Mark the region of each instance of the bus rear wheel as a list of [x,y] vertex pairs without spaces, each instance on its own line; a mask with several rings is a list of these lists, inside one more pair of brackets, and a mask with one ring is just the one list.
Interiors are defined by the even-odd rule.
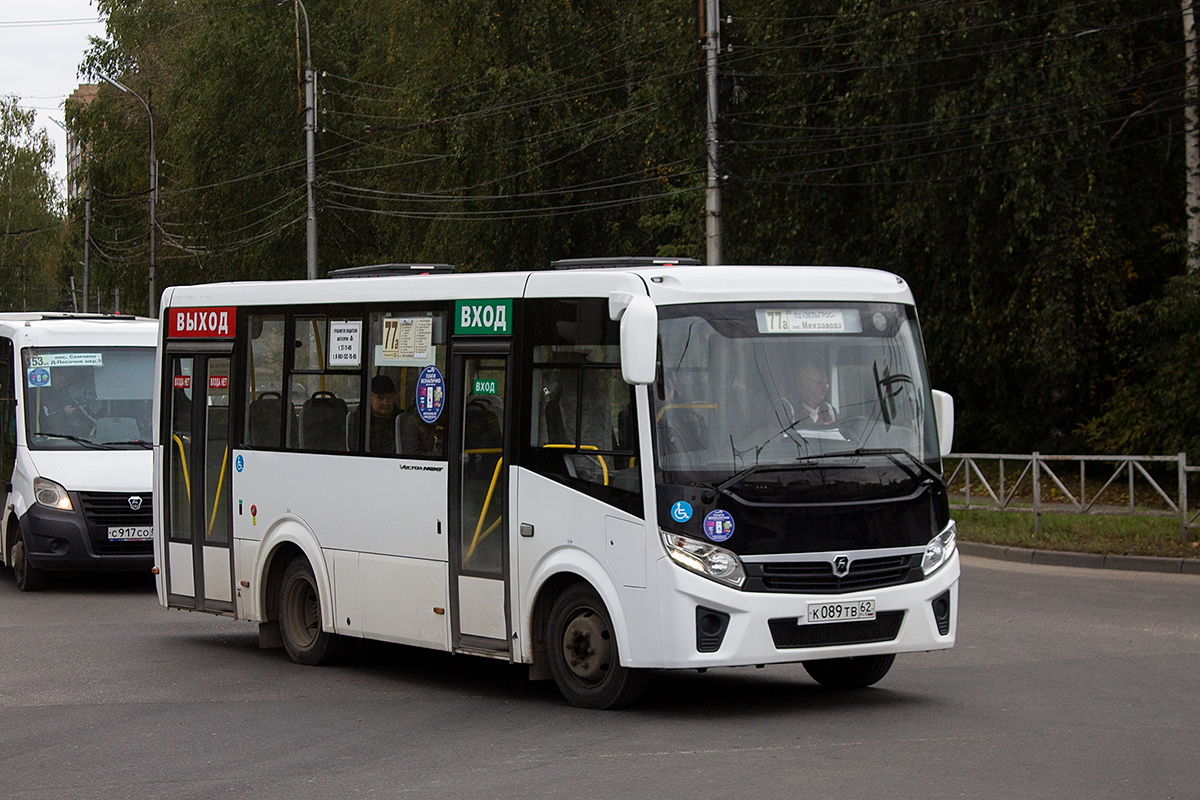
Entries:
[[286,567],[280,587],[277,605],[281,637],[290,658],[297,663],[307,665],[328,665],[337,663],[344,659],[349,649],[349,639],[322,629],[320,599],[316,580],[312,568],[304,557],[296,557]]
[[561,693],[573,705],[584,708],[607,709],[626,707],[636,702],[646,687],[649,677],[645,670],[624,667],[620,664],[618,647],[611,619],[601,599],[589,585],[578,583],[571,586],[556,599],[549,616],[546,641],[550,670]]
[[26,547],[22,537],[19,533],[12,549],[10,561],[12,567],[17,588],[23,592],[36,591],[44,585],[44,572],[29,563]]
[[861,689],[875,684],[887,674],[895,660],[895,654],[850,657],[809,661],[802,662],[804,667],[811,677],[824,687],[832,689]]

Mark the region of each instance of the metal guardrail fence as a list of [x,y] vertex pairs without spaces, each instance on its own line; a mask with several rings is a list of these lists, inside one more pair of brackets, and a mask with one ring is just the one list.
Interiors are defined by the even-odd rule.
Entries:
[[[1034,515],[1035,529],[1040,531],[1040,516],[1046,513],[1119,514],[1178,518],[1180,543],[1188,543],[1190,529],[1200,527],[1200,510],[1189,506],[1189,481],[1200,474],[1200,466],[1188,466],[1186,453],[1170,456],[1118,455],[1045,455],[1035,452],[1031,454],[951,454],[944,459],[944,468],[949,478],[951,508],[1029,512]],[[1078,480],[1066,470],[1073,470],[1073,464],[1078,464]]]

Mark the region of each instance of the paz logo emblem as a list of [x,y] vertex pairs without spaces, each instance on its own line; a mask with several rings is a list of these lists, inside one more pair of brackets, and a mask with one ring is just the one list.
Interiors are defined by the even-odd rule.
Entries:
[[837,555],[833,561],[833,570],[835,575],[839,577],[843,577],[847,575],[849,570],[850,561],[847,555]]
[[128,503],[131,510],[136,511],[140,510],[143,501],[141,497],[136,495],[128,497]]

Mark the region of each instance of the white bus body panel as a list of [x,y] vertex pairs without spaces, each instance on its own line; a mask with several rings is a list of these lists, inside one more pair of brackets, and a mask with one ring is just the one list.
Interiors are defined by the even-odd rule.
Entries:
[[323,606],[323,624],[337,633],[449,649],[449,616],[434,611],[448,606],[447,544],[445,530],[448,470],[446,462],[238,450],[234,462],[243,468],[232,475],[236,581],[248,581],[253,592],[249,603],[239,599],[238,614],[257,621],[265,620],[265,582],[269,558],[283,541],[299,545],[308,555],[319,583],[328,583],[320,597],[334,599]]

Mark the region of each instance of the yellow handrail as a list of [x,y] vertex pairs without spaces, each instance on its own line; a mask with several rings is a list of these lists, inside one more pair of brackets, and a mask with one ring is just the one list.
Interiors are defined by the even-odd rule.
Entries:
[[226,466],[228,461],[229,449],[228,444],[225,449],[221,470],[216,493],[214,499],[210,521],[206,533],[206,539],[210,538],[215,522],[219,500],[223,485],[224,476],[226,473]]
[[[470,560],[479,541],[491,533],[500,521],[499,517],[481,537],[481,531],[499,476],[503,461],[502,456],[497,462],[485,500],[482,508],[479,517],[472,541],[463,562]],[[473,452],[502,452],[499,448]]]
[[[602,468],[603,476],[603,485],[609,486],[609,475],[607,466],[603,456],[597,453],[595,456],[599,461]],[[566,444],[545,444],[540,447],[548,449],[576,449],[576,445]],[[599,450],[598,446],[588,445],[579,445],[578,450]]]
[[190,490],[190,482],[186,458],[183,443],[180,437],[176,434],[171,435],[178,447],[182,466],[186,492],[189,504],[191,499]]
[[675,409],[710,410],[716,410],[719,406],[715,403],[680,403],[678,404],[668,404],[661,407],[655,417],[656,422],[661,420],[662,416],[669,410]]

